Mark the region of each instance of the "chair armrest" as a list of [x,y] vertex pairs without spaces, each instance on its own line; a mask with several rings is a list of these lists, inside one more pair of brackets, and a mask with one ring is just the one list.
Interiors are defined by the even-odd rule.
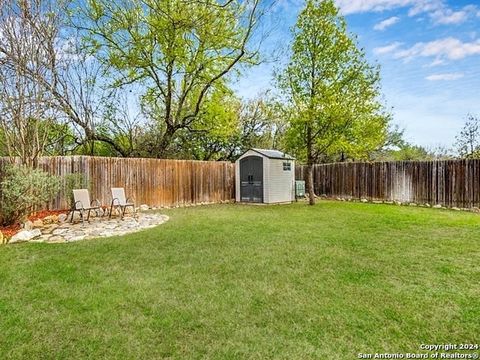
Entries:
[[[116,205],[120,205],[120,202],[118,198],[113,198],[111,204],[112,205]],[[117,203],[115,204],[115,200]]]
[[127,197],[126,202],[127,203],[131,203],[135,204],[135,199],[131,197]]
[[[84,209],[83,203],[80,201],[76,201],[73,207],[73,210],[77,210]],[[80,204],[80,208],[77,208],[77,204]]]

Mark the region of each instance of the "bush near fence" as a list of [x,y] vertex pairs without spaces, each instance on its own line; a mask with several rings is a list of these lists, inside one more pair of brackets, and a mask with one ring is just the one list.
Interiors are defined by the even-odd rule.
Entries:
[[[471,208],[480,206],[480,160],[450,160],[446,161],[409,161],[366,163],[341,163],[314,165],[314,186],[316,194],[331,197],[337,197],[359,199],[408,202],[419,204],[441,205],[447,207]],[[303,181],[306,176],[306,166],[299,165],[296,169],[296,178]]]
[[[218,203],[234,199],[235,174],[234,164],[227,162],[217,162],[153,159],[133,158],[117,158],[78,156],[67,156],[65,157],[43,157],[39,159],[38,166],[48,173],[63,177],[68,174],[77,173],[83,174],[90,189],[92,199],[98,199],[102,204],[109,205],[111,201],[111,187],[124,187],[127,195],[133,197],[137,205],[144,204],[157,207],[207,203]],[[50,209],[68,209],[68,198],[63,189],[49,206]],[[0,170],[9,162],[9,158],[0,158]]]

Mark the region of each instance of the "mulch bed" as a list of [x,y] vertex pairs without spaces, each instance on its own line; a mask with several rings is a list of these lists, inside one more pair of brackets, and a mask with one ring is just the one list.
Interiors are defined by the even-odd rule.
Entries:
[[[69,210],[43,210],[34,213],[30,215],[27,219],[33,222],[33,221],[41,219],[44,219],[45,217],[53,215],[68,214]],[[0,230],[6,238],[10,238],[20,231],[21,229],[21,225],[19,224],[14,224],[6,227],[0,227]]]
[[10,238],[20,231],[21,227],[20,224],[14,224],[6,227],[0,227],[0,232],[2,232],[5,238]]

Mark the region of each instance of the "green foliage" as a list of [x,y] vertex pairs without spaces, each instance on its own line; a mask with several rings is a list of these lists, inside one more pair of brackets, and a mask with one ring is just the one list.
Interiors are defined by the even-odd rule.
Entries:
[[456,145],[458,154],[461,158],[476,159],[480,158],[480,118],[472,115],[468,115],[466,120],[464,126],[456,138]]
[[242,107],[240,115],[241,123],[241,129],[239,141],[242,153],[250,148],[260,148],[284,150],[285,145],[284,143],[285,129],[287,124],[283,115],[282,108],[278,102],[268,96],[268,94],[262,94],[255,98],[244,103]]
[[204,104],[203,111],[199,114],[198,118],[192,125],[190,129],[179,132],[179,140],[177,144],[176,152],[180,154],[185,158],[191,158],[201,160],[216,160],[222,158],[234,142],[239,132],[239,110],[241,106],[241,102],[235,97],[231,91],[225,89],[223,90],[215,90]]
[[85,175],[80,173],[71,173],[73,174],[68,174],[63,177],[64,191],[69,207],[73,208],[75,201],[74,203],[73,189],[79,189],[88,188],[90,187],[88,183],[87,179]]
[[49,174],[41,170],[32,168],[22,165],[11,165],[6,167],[2,181],[0,185],[1,189],[0,223],[3,225],[10,225],[22,220],[33,211],[36,206],[40,206],[52,200],[58,192],[60,188],[60,181],[58,177]]
[[47,139],[45,147],[45,154],[49,156],[64,156],[72,152],[75,147],[75,141],[74,129],[67,123],[62,123],[51,121],[48,125],[43,127],[43,129],[46,133],[45,135]]
[[335,154],[345,153],[354,158],[362,159],[367,157],[370,152],[382,146],[386,141],[389,118],[378,99],[380,94],[379,79],[379,69],[368,64],[363,50],[359,49],[354,38],[348,35],[344,18],[340,16],[333,0],[309,0],[301,13],[293,30],[294,39],[290,61],[285,69],[278,76],[278,85],[282,90],[285,100],[285,112],[290,124],[287,134],[287,145],[297,158],[311,163],[321,161]]
[[115,76],[112,86],[117,88],[132,84],[140,85],[139,97],[144,111],[149,117],[160,124],[156,127],[158,140],[154,143],[156,156],[163,156],[168,148],[175,140],[175,135],[181,131],[188,132],[195,127],[197,121],[210,111],[206,103],[213,92],[224,88],[227,75],[235,73],[238,64],[250,64],[256,61],[256,53],[250,50],[248,44],[253,32],[259,0],[236,0],[223,3],[215,1],[151,0],[89,0],[86,7],[80,9],[78,18],[74,18],[84,33],[85,44]]
[[404,141],[398,147],[387,149],[383,149],[375,154],[372,160],[379,161],[418,161],[441,160],[445,160],[454,159],[450,149],[444,147],[428,148],[418,145],[414,145]]
[[0,156],[7,156],[9,155],[8,148],[6,145],[5,133],[2,127],[0,127]]
[[284,121],[275,103],[265,94],[261,94],[257,98],[246,101],[238,99],[230,92],[216,92],[209,99],[205,106],[205,110],[190,131],[181,132],[179,140],[176,144],[175,154],[182,158],[191,158],[199,160],[228,160],[233,161],[246,150],[253,147],[264,148],[282,148],[282,144],[284,128]]
[[404,139],[404,130],[400,129],[397,124],[388,130],[387,140],[383,147],[372,153],[369,160],[376,161],[417,161],[440,160],[445,160],[454,159],[451,149],[442,146],[438,146],[433,148],[428,148],[418,145],[411,144]]
[[375,160],[380,161],[402,161],[415,160],[420,161],[431,160],[435,159],[435,154],[425,148],[421,146],[414,145],[407,143],[403,143],[399,148],[387,150],[378,155]]

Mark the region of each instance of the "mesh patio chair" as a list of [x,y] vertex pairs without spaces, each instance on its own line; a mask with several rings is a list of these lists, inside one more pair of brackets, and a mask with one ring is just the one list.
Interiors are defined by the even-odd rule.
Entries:
[[89,191],[86,189],[73,189],[74,199],[74,205],[71,211],[71,223],[73,223],[75,211],[79,211],[80,216],[83,223],[85,221],[84,217],[86,211],[87,213],[87,221],[89,221],[90,213],[93,209],[99,216],[101,206],[100,202],[96,199],[91,201]]
[[111,188],[112,196],[112,202],[111,204],[109,218],[111,218],[114,209],[120,209],[121,220],[123,219],[127,208],[132,206],[134,216],[135,218],[136,214],[135,204],[132,199],[126,197],[124,188]]

